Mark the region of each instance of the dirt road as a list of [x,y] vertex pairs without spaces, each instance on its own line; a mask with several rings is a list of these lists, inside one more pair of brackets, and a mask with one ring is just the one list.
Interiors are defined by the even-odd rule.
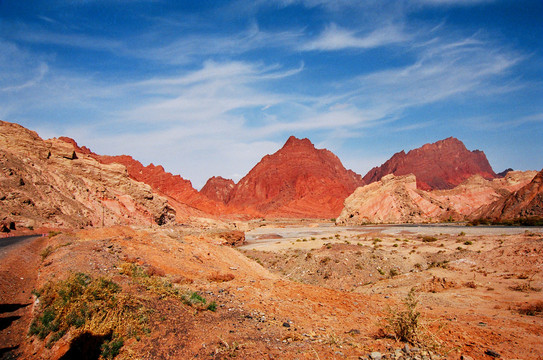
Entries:
[[39,236],[26,236],[3,239],[0,242],[0,359],[6,359],[16,352],[19,346],[25,337],[29,325],[32,306],[32,294],[38,274],[38,268],[41,262],[40,254],[43,250],[47,238]]

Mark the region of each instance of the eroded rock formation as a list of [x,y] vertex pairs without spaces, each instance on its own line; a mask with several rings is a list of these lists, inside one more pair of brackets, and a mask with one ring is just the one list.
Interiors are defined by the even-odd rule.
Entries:
[[473,214],[471,218],[480,218],[500,221],[511,220],[522,218],[543,218],[543,169],[533,179],[532,181],[516,191],[499,199],[494,202],[483,207]]
[[230,206],[247,211],[255,210],[264,216],[279,217],[296,217],[329,218],[338,216],[343,206],[343,200],[359,186],[363,184],[361,176],[350,170],[345,169],[337,156],[325,149],[316,149],[308,139],[299,139],[291,136],[282,148],[274,154],[265,156],[249,173],[236,184],[227,203]]
[[407,223],[438,222],[452,220],[467,220],[475,210],[483,206],[508,196],[529,183],[536,176],[536,171],[511,171],[503,178],[488,180],[479,175],[474,175],[453,189],[445,190],[425,191],[417,188],[416,177],[412,174],[400,176],[386,175],[381,180],[359,188],[345,200],[345,206],[337,220],[337,224],[392,223]]
[[41,226],[62,227],[81,227],[95,225],[168,223],[175,219],[175,210],[170,206],[165,198],[153,193],[150,186],[133,180],[128,175],[125,167],[118,164],[102,164],[70,143],[57,139],[43,140],[36,133],[16,124],[0,121],[0,210],[2,214],[9,215],[18,226],[35,227]]
[[419,148],[412,150],[407,153],[403,151],[396,153],[386,162],[380,166],[372,169],[364,176],[364,181],[368,184],[379,180],[384,176],[389,174],[400,175],[414,174],[417,179],[417,187],[422,190],[445,189],[450,189],[458,185],[473,175],[478,174],[487,179],[497,178],[484,153],[478,150],[469,151],[460,140],[451,137],[431,144],[426,144]]
[[227,203],[231,193],[235,186],[234,180],[224,178],[219,176],[214,176],[208,180],[204,186],[200,191],[200,193],[210,199],[218,202]]

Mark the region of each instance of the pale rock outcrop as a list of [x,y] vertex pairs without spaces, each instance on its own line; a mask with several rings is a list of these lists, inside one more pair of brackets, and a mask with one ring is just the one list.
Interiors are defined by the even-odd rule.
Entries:
[[481,218],[500,221],[513,220],[524,218],[543,218],[543,169],[527,184],[515,191],[489,204],[482,207],[471,216],[475,219]]
[[344,208],[340,216],[337,220],[338,224],[347,224],[351,225],[369,223],[409,223],[438,222],[450,220],[466,220],[479,208],[509,195],[529,183],[538,172],[532,171],[511,171],[503,178],[488,180],[479,175],[474,175],[453,189],[447,190],[424,191],[417,188],[416,178],[413,174],[401,176],[387,175],[379,181],[356,189],[354,193],[345,200]]
[[398,176],[390,175],[384,176],[381,180],[359,188],[345,200],[345,206],[337,220],[338,224],[388,223],[422,222],[439,216],[443,213],[445,205],[427,196],[424,191],[417,189],[416,178],[413,174]]
[[80,227],[95,225],[169,223],[175,219],[175,211],[168,203],[166,199],[153,193],[149,185],[135,181],[129,177],[124,166],[117,164],[102,164],[86,154],[78,152],[73,145],[58,139],[43,140],[36,133],[16,124],[0,122],[0,212],[10,216],[19,226]]

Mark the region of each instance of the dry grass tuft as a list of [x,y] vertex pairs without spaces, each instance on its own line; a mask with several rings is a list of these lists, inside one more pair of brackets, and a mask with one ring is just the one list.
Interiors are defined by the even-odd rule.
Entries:
[[539,292],[543,290],[540,288],[535,287],[531,286],[530,282],[527,283],[519,284],[518,284],[511,286],[509,286],[509,289],[514,291],[525,292]]
[[75,337],[86,332],[94,335],[109,336],[114,339],[114,348],[108,348],[105,357],[111,357],[111,350],[115,353],[119,351],[125,337],[136,337],[148,331],[145,327],[147,320],[147,311],[139,301],[122,293],[119,285],[107,278],[93,278],[83,273],[72,274],[67,280],[46,283],[45,287],[34,293],[40,298],[40,307],[29,329],[29,335],[34,335],[43,340],[47,339],[46,347],[50,347],[70,330]]
[[132,280],[146,288],[146,290],[150,291],[162,297],[169,297],[176,298],[182,301],[183,303],[192,307],[199,311],[207,310],[216,311],[217,306],[215,302],[207,303],[207,300],[198,294],[198,293],[187,290],[183,290],[173,283],[168,279],[161,276],[149,275],[149,270],[139,265],[128,263],[122,263],[119,267],[121,274],[126,275],[132,278]]
[[418,303],[415,293],[415,289],[411,289],[411,290],[403,301],[404,305],[404,310],[396,309],[389,309],[389,315],[386,319],[386,329],[391,332],[396,339],[397,340],[415,345],[419,343],[419,334],[420,330],[419,326],[420,312],[416,310]]
[[232,280],[236,277],[232,274],[230,273],[222,274],[218,273],[214,273],[208,277],[209,282],[210,281],[217,282],[227,282]]
[[543,301],[536,301],[536,302],[529,304],[524,305],[519,307],[517,311],[521,314],[530,316],[543,315]]

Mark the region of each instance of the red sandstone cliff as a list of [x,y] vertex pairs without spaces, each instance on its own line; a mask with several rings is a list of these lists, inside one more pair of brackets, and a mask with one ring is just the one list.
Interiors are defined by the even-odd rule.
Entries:
[[150,185],[153,189],[175,201],[171,204],[177,209],[183,207],[177,211],[185,216],[204,216],[207,214],[216,215],[224,211],[224,204],[211,200],[200,194],[197,190],[193,188],[191,182],[178,175],[174,175],[168,172],[160,165],[156,166],[152,164],[144,166],[138,161],[129,156],[122,155],[120,156],[99,156],[100,161],[104,163],[119,163],[125,166],[130,176],[136,180]]
[[416,175],[417,188],[424,190],[443,189],[451,189],[458,185],[471,176],[477,174],[486,179],[492,179],[497,177],[483,152],[478,150],[469,151],[462,142],[455,138],[451,137],[431,144],[426,144],[419,148],[412,150],[407,153],[403,151],[395,154],[386,162],[380,166],[372,169],[363,178],[367,184],[380,180],[384,175],[393,174],[397,176],[411,174]]
[[160,165],[156,166],[152,164],[144,166],[138,161],[127,155],[112,156],[95,154],[89,149],[84,146],[80,148],[73,139],[66,137],[61,137],[58,139],[73,145],[81,153],[88,154],[95,159],[104,164],[120,164],[126,167],[129,176],[133,179],[144,183],[150,185],[152,189],[162,195],[167,197],[171,206],[175,208],[178,221],[182,221],[188,217],[193,216],[198,216],[203,217],[221,214],[226,212],[224,204],[210,199],[200,194],[197,190],[193,188],[191,182],[178,175],[174,175],[168,172]]
[[227,204],[240,209],[255,210],[265,216],[280,217],[296,217],[329,218],[338,216],[342,209],[344,199],[358,187],[364,184],[361,176],[350,170],[346,170],[337,156],[325,149],[316,149],[308,139],[298,139],[291,136],[282,148],[274,154],[265,156],[233,189]]
[[200,195],[201,194],[212,200],[219,202],[225,203],[228,201],[230,194],[234,188],[235,184],[233,180],[223,178],[219,176],[217,177],[213,176],[213,177],[209,179],[204,186],[200,191]]

